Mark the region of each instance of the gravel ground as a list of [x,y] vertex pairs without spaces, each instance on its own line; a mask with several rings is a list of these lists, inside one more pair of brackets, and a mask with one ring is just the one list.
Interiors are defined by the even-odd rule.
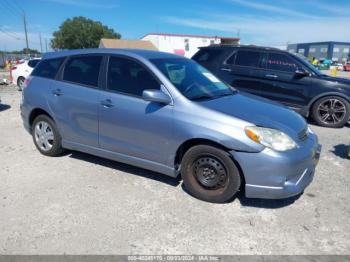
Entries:
[[180,181],[134,167],[72,151],[61,157],[53,158],[42,156],[35,148],[31,139],[22,126],[19,111],[21,93],[15,90],[15,86],[0,86],[0,95],[2,102],[0,112],[0,254],[217,254],[350,254],[350,225],[349,221],[350,209],[349,201],[350,197],[350,160],[345,158],[345,146],[350,143],[349,126],[339,129],[329,129],[313,126],[312,129],[318,134],[323,150],[314,181],[299,198],[283,200],[269,200],[247,199],[241,196],[229,204],[214,204],[203,202],[193,198],[184,191]]

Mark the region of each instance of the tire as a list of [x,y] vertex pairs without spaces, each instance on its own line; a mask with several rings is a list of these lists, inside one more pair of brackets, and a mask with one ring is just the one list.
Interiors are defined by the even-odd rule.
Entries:
[[349,120],[350,116],[350,106],[349,102],[345,99],[341,97],[335,96],[329,96],[318,99],[314,104],[312,108],[312,118],[318,125],[326,127],[336,128],[340,128],[344,126]]
[[39,115],[34,121],[32,127],[32,135],[34,143],[36,147],[40,153],[46,156],[52,156],[52,157],[61,155],[64,151],[61,144],[61,140],[62,140],[55,123],[51,118],[46,115]]
[[18,76],[17,83],[18,91],[22,91],[23,89],[23,87],[25,79],[24,77],[20,76],[19,78]]
[[232,160],[227,152],[216,147],[205,145],[199,145],[191,148],[184,155],[181,162],[181,174],[185,187],[191,195],[201,200],[217,203],[225,203],[232,199],[239,190],[241,183],[241,179],[239,171],[233,160]]

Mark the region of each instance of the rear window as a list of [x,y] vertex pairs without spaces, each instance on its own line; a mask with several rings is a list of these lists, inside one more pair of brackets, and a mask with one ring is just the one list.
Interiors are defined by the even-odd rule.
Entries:
[[38,59],[33,59],[35,60],[31,60],[28,62],[28,66],[32,68],[33,68],[37,65],[40,60]]
[[53,79],[56,75],[59,69],[65,58],[64,57],[60,57],[60,58],[51,59],[41,60],[39,64],[36,66],[31,75],[41,77]]
[[260,67],[260,59],[261,53],[256,51],[249,51],[239,50],[235,55],[235,65],[251,67]]
[[211,62],[217,58],[223,51],[218,49],[203,49],[194,55],[192,59],[200,63],[203,62],[207,63],[210,62]]
[[78,56],[72,57],[66,62],[63,76],[63,80],[89,86],[97,87],[101,61],[102,61],[102,56],[92,55],[86,55],[82,56]]

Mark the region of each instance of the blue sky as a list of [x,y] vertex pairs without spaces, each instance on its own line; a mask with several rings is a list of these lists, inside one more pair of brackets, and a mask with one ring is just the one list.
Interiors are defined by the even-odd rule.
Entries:
[[28,23],[29,43],[31,48],[40,49],[39,32],[43,39],[50,39],[53,33],[65,19],[75,16],[84,16],[97,20],[121,33],[123,38],[130,39],[137,39],[150,32],[197,34],[232,36],[237,36],[239,30],[242,43],[275,46],[284,46],[288,42],[324,41],[328,40],[341,41],[350,41],[350,0],[296,0],[292,1],[286,0],[172,0],[55,0],[0,0],[0,49],[14,50],[25,47],[23,27],[23,22],[21,17],[22,9],[26,11]]

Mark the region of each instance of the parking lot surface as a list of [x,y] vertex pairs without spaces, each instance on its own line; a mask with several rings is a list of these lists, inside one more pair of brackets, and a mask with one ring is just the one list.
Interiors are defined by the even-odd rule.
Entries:
[[22,127],[19,109],[21,93],[11,86],[0,86],[0,95],[2,102],[0,109],[0,254],[7,254],[270,254],[350,254],[350,159],[346,158],[346,145],[350,143],[350,125],[338,130],[311,126],[318,135],[323,148],[319,165],[313,182],[300,197],[284,200],[269,200],[247,199],[241,195],[231,203],[223,204],[213,204],[200,201],[192,197],[183,189],[181,181],[145,170],[81,153],[71,152],[56,158],[45,157],[36,150],[31,138]]

